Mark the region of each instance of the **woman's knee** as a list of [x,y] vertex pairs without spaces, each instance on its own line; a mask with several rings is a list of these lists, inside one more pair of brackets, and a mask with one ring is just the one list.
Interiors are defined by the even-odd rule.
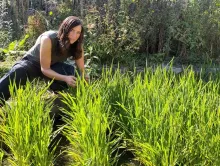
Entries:
[[60,74],[65,75],[73,75],[74,77],[75,73],[75,69],[73,65],[71,65],[64,63],[60,62],[58,63],[57,63],[51,66],[51,69]]
[[26,82],[28,77],[27,74],[26,70],[21,66],[18,64],[16,65],[14,65],[10,71],[3,76],[0,80],[0,95],[1,103],[3,100],[7,100],[10,96],[9,88],[10,84],[15,84],[17,86],[24,85]]
[[21,65],[17,65],[17,66],[13,68],[10,72],[9,77],[10,81],[14,82],[16,85],[22,85],[26,84],[27,78],[28,80],[28,75],[26,69],[22,66]]

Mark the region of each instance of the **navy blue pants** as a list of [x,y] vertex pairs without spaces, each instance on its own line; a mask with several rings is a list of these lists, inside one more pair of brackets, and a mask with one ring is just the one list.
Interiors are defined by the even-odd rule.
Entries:
[[[38,65],[37,65],[30,61],[26,58],[23,58],[23,59],[19,61],[15,64],[14,65],[9,72],[4,75],[0,80],[0,106],[4,105],[5,101],[9,99],[10,98],[10,94],[9,90],[10,80],[15,82],[15,83],[17,87],[23,85],[25,85],[27,80],[31,81],[35,78],[43,78],[47,80],[51,81],[51,79],[42,74],[39,63]],[[51,69],[60,74],[65,75],[72,75],[74,76],[75,71],[74,66],[66,64],[66,63],[59,62],[54,64],[51,67]],[[69,86],[65,83],[66,82],[54,80],[50,87],[51,91],[59,91],[63,90]]]

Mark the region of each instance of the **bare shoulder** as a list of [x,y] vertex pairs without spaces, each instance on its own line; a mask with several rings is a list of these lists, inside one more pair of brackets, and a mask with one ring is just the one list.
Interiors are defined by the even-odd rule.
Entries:
[[50,47],[51,45],[51,39],[47,36],[43,35],[41,38],[41,45],[43,46]]

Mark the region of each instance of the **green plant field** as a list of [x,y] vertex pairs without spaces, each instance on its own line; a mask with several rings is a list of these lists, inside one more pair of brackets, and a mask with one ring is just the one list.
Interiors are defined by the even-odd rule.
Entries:
[[48,87],[41,88],[37,86],[32,87],[32,84],[28,83],[25,88],[20,88],[10,85],[10,91],[12,95],[10,103],[5,106],[0,113],[1,121],[0,132],[1,130],[1,139],[6,146],[10,149],[7,159],[7,163],[11,165],[18,165],[22,166],[29,165],[35,165],[44,166],[49,165],[54,161],[53,149],[50,153],[48,147],[52,139],[53,134],[52,131],[52,120],[50,120],[49,114],[52,105],[52,101],[48,101],[42,100],[42,96],[46,91]]
[[[171,71],[162,69],[159,67],[154,70],[151,68],[146,68],[144,73],[129,72],[121,74],[119,70],[113,72],[112,69],[103,69],[101,78],[89,84],[79,79],[77,88],[73,89],[69,89],[59,94],[65,106],[60,108],[64,114],[62,115],[65,122],[59,129],[66,137],[69,141],[68,145],[64,150],[60,152],[68,156],[68,163],[65,165],[79,165],[98,166],[123,165],[119,162],[125,151],[131,152],[134,156],[133,161],[136,161],[136,165],[156,166],[161,165],[165,166],[169,165],[173,166],[180,165],[205,165],[216,166],[220,165],[220,75],[209,76],[204,80],[202,75],[195,74],[190,68],[185,70],[182,74],[176,75]],[[53,151],[47,149],[55,134],[52,129],[53,119],[50,119],[49,112],[52,106],[52,99],[48,101],[48,96],[44,97],[47,89],[46,85],[39,86],[28,83],[26,88],[15,89],[11,85],[12,98],[8,104],[0,111],[1,125],[0,129],[2,142],[8,146],[10,151],[0,150],[0,160],[6,161],[12,165],[26,166],[27,165],[40,165],[44,166],[56,165],[55,160],[56,156],[54,152],[56,148],[56,144]],[[13,92],[17,90],[17,95]]]

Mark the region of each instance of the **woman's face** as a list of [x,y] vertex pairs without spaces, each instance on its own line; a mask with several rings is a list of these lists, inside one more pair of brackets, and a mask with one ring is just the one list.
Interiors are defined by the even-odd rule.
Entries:
[[70,43],[71,44],[72,44],[77,41],[80,36],[82,28],[81,25],[79,25],[71,29],[68,35],[68,36]]

